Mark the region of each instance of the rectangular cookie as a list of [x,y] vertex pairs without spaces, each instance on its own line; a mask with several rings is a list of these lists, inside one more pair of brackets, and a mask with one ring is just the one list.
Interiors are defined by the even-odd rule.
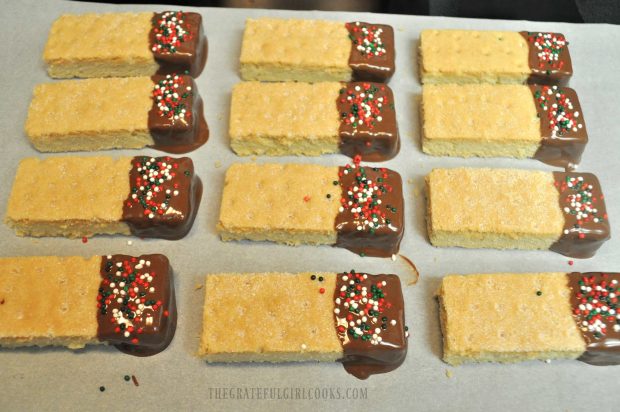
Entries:
[[189,75],[155,75],[150,77],[108,78],[63,81],[36,85],[25,128],[27,136],[35,148],[41,152],[92,151],[118,148],[135,149],[147,146],[173,153],[183,153],[196,149],[206,142],[209,133],[203,112],[203,104],[194,80]]
[[364,82],[342,83],[338,82],[304,83],[290,82],[278,83],[243,82],[235,85],[232,94],[229,131],[232,149],[239,155],[318,155],[326,153],[341,153],[353,157],[360,154],[365,161],[380,161],[392,158],[399,152],[400,144],[392,90],[384,84]]
[[42,257],[16,257],[0,258],[0,346],[9,348],[27,346],[65,346],[72,349],[82,348],[89,344],[112,344],[123,352],[140,356],[153,355],[162,351],[168,346],[174,335],[176,324],[176,309],[173,276],[168,260],[164,255],[154,254],[135,257],[122,255],[95,256],[90,258],[46,256]]
[[55,157],[42,160],[35,158],[27,158],[21,161],[17,170],[5,217],[5,223],[16,231],[18,236],[63,236],[73,238],[91,236],[97,234],[118,234],[169,239],[179,239],[185,236],[191,228],[199,206],[202,192],[202,183],[195,174],[192,160],[186,157],[180,158],[163,157],[153,158],[144,156],[113,158],[100,156],[96,157]]
[[332,167],[308,164],[233,164],[226,173],[219,220],[217,230],[223,241],[237,240],[272,241],[289,245],[310,244],[326,244],[346,248],[361,255],[389,257],[398,252],[404,229],[404,207],[401,176],[390,169],[361,166],[357,162],[343,167]]
[[96,14],[92,13],[79,15],[65,14],[59,17],[52,25],[43,56],[49,75],[54,78],[148,76],[155,74],[187,73],[196,78],[201,73],[205,65],[207,56],[207,40],[203,30],[201,14],[195,13],[186,13],[178,11],[166,11],[161,13],[144,12],[140,13],[116,13]]
[[548,249],[571,257],[584,258],[593,256],[598,248],[610,237],[610,228],[603,195],[598,179],[593,174],[535,171],[514,169],[464,168],[449,169],[435,169],[426,177],[427,199],[427,224],[430,241],[435,246],[445,247],[454,246],[470,248],[523,249]]
[[361,22],[344,23],[335,21],[265,18],[247,19],[241,48],[240,65],[241,79],[246,80],[271,81],[300,81],[305,82],[361,80],[365,81],[388,82],[395,70],[394,32],[391,26]]
[[422,123],[422,149],[427,154],[443,156],[462,156],[534,158],[549,164],[566,168],[575,168],[579,163],[588,139],[582,112],[576,92],[568,87],[532,85],[498,85],[478,84],[456,85],[430,85],[423,86],[421,111]]
[[447,276],[443,279],[438,295],[443,342],[443,360],[453,366],[468,362],[516,362],[535,359],[576,359],[595,365],[620,365],[620,352],[617,345],[620,338],[620,307],[618,303],[620,273],[604,273],[598,272],[574,273],[519,273],[456,275]]
[[405,325],[404,307],[400,281],[397,275],[373,275],[352,271],[348,273],[281,273],[213,274],[206,277],[205,298],[202,335],[198,355],[210,362],[282,362],[303,361],[342,362],[348,373],[365,380],[371,374],[390,372],[402,364],[406,356],[408,331]]
[[572,75],[572,65],[568,45],[564,35],[560,33],[462,30],[422,30],[420,38],[420,75],[422,84],[439,83],[512,83],[557,84],[566,85]]

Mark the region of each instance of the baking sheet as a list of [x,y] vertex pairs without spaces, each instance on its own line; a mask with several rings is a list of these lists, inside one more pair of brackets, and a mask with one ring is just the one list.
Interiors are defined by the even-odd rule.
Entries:
[[[429,244],[425,232],[423,178],[434,167],[479,166],[558,170],[532,160],[434,158],[422,154],[419,143],[418,99],[421,91],[417,73],[416,47],[421,28],[445,28],[561,31],[568,36],[575,74],[570,84],[579,94],[590,138],[580,170],[594,172],[601,178],[612,226],[620,221],[620,188],[615,181],[620,172],[618,112],[620,91],[616,68],[620,58],[620,30],[617,26],[340,13],[229,9],[185,9],[202,13],[209,42],[209,55],[206,69],[197,80],[211,132],[210,142],[190,155],[205,186],[201,207],[191,233],[181,241],[147,240],[125,237],[94,237],[85,244],[80,240],[18,238],[4,225],[0,225],[0,255],[79,255],[165,253],[175,269],[179,318],[176,337],[167,351],[149,358],[134,358],[107,347],[93,347],[74,352],[64,349],[0,349],[0,410],[114,410],[124,408],[132,410],[206,409],[263,410],[290,408],[304,410],[378,409],[457,410],[492,409],[545,411],[560,410],[614,410],[620,388],[620,367],[595,367],[575,361],[529,362],[513,365],[481,364],[452,368],[440,361],[441,345],[436,301],[432,298],[442,276],[449,273],[520,271],[620,271],[620,236],[615,233],[592,260],[578,260],[570,267],[566,257],[550,252],[436,249]],[[261,271],[344,271],[353,268],[373,273],[398,273],[405,283],[411,278],[411,269],[400,259],[361,258],[344,249],[304,246],[296,248],[264,243],[222,243],[215,232],[224,173],[231,163],[253,161],[238,157],[230,150],[227,133],[231,87],[238,82],[238,60],[245,17],[268,16],[360,20],[392,24],[395,30],[397,52],[396,73],[390,83],[394,93],[402,141],[401,154],[384,165],[400,172],[405,183],[406,229],[400,252],[414,261],[422,276],[417,285],[404,288],[407,320],[411,332],[407,362],[394,372],[360,381],[347,374],[339,364],[231,365],[209,365],[196,358],[202,316],[203,290],[196,290],[206,273]],[[3,88],[0,103],[0,179],[6,183],[0,194],[0,207],[4,213],[16,167],[21,157],[40,156],[28,143],[22,130],[34,84],[48,81],[41,57],[50,24],[62,13],[165,10],[166,6],[120,6],[72,2],[28,0],[4,3],[0,21],[3,28],[0,67]],[[338,166],[349,160],[342,155],[313,158],[259,158],[255,161],[304,162]],[[162,154],[153,150],[104,152],[110,155]],[[126,375],[135,375],[140,387],[122,379]]]

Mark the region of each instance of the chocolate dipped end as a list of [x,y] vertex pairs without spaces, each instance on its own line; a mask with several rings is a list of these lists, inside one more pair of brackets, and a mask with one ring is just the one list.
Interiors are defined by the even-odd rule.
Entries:
[[573,73],[573,69],[567,42],[563,34],[559,33],[531,32],[522,31],[520,33],[526,41],[528,45],[528,64],[531,72],[527,80],[528,84],[567,85]]
[[133,235],[141,237],[149,237],[176,240],[182,238],[190,231],[200,204],[202,193],[202,181],[195,175],[192,159],[185,157],[180,158],[164,157],[153,158],[142,156],[132,158],[132,167],[129,173],[130,187],[130,193],[123,206],[123,215],[122,220],[128,224]]
[[404,204],[402,192],[402,180],[399,174],[388,169],[364,166],[352,166],[339,167],[339,183],[341,187],[341,206],[335,221],[335,228],[337,232],[337,247],[345,248],[362,256],[389,257],[398,253],[404,230]]
[[[335,308],[334,313],[336,331],[343,346],[343,356],[340,360],[347,372],[360,379],[366,379],[371,375],[389,372],[397,368],[404,362],[407,352],[408,334],[405,322],[404,305],[400,281],[397,275],[373,275],[351,272],[339,274],[334,295]],[[362,302],[366,298],[366,305]]]
[[122,352],[136,356],[152,356],[165,350],[172,341],[176,328],[177,314],[172,270],[166,257],[158,254],[136,257],[121,255],[102,256],[100,271],[101,281],[98,297],[98,310],[97,317],[98,325],[97,336],[99,340],[113,345]]
[[[400,141],[392,90],[386,85],[380,83],[360,82],[344,83],[336,101],[337,109],[340,116],[339,137],[339,144],[340,152],[350,157],[361,156],[364,161],[382,161],[390,159],[396,156],[400,149]],[[362,107],[370,107],[370,110],[366,110]]]
[[[195,78],[200,75],[205,66],[208,52],[208,42],[204,32],[201,14],[190,12],[166,11],[161,13],[155,13],[153,17],[153,27],[149,34],[149,43],[155,59],[160,66],[156,74],[187,73]],[[171,30],[185,32],[184,40],[171,45],[168,37],[160,37],[162,25],[172,18],[180,19],[184,22],[178,24],[174,23],[172,27],[166,26]]]
[[531,85],[529,87],[532,93],[540,123],[541,142],[534,158],[550,165],[562,167],[568,170],[574,170],[579,163],[583,152],[588,141],[588,137],[580,104],[576,93],[573,89],[566,87]]
[[[395,71],[395,58],[394,35],[393,28],[388,25],[374,24],[362,22],[351,22],[344,24],[348,31],[351,42],[351,48],[348,62],[349,66],[352,70],[352,79],[355,81],[371,81],[385,83],[389,81]],[[363,40],[368,40],[367,44]]]
[[[568,284],[571,290],[570,301],[575,321],[586,343],[586,350],[578,359],[586,363],[599,366],[620,365],[620,306],[617,301],[620,294],[620,273],[604,273],[598,272],[578,273],[574,272],[567,274]],[[590,310],[586,305],[590,304]]]
[[[186,153],[194,150],[206,143],[209,136],[209,130],[204,116],[202,100],[195,82],[190,75],[155,75],[151,77],[154,84],[153,95],[153,105],[148,114],[148,128],[155,143],[152,147],[159,150],[177,154]],[[175,93],[179,97],[174,97]]]
[[610,227],[601,186],[595,175],[589,173],[553,172],[556,187],[559,192],[559,205],[565,220],[564,226],[561,236],[549,249],[564,255],[576,258],[591,258],[602,244],[610,238]]

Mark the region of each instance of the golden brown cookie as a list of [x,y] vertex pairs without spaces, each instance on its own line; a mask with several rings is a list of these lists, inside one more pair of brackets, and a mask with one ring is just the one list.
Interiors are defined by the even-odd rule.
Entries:
[[347,273],[255,273],[239,274],[232,273],[207,275],[206,284],[202,335],[198,354],[209,362],[280,362],[303,361],[342,362],[347,372],[365,380],[371,374],[388,372],[398,367],[405,359],[407,348],[407,329],[405,325],[403,300],[399,278],[394,275],[373,275],[351,271]]
[[0,346],[7,347],[36,346],[65,346],[75,350],[89,344],[113,344],[124,352],[141,356],[152,355],[160,352],[168,346],[174,335],[176,324],[176,312],[174,284],[168,259],[162,255],[145,255],[137,257],[120,255],[86,257],[22,257],[0,258]]
[[207,40],[203,32],[202,19],[199,13],[186,13],[175,11],[166,11],[161,13],[116,13],[96,14],[92,13],[79,15],[65,14],[58,18],[52,25],[43,56],[50,76],[56,78],[149,76],[155,74],[187,73],[196,78],[201,73],[206,62],[207,52]]
[[399,174],[388,169],[362,166],[357,163],[343,167],[330,167],[308,164],[249,164],[233,164],[226,173],[219,220],[217,230],[223,240],[267,240],[290,245],[309,244],[325,244],[343,247],[363,255],[389,257],[398,252],[403,232],[403,211],[402,182]]
[[620,354],[616,344],[620,336],[620,318],[618,300],[620,273],[519,273],[456,275],[445,276],[438,293],[443,341],[443,360],[453,365],[469,362],[516,362],[534,359],[577,359],[596,365],[620,364]]
[[610,229],[601,187],[596,177],[588,173],[569,173],[536,171],[513,169],[493,169],[457,168],[453,169],[435,169],[426,177],[427,197],[427,222],[430,241],[435,246],[456,246],[470,248],[522,249],[549,249],[565,255],[580,258],[591,257],[609,237]]

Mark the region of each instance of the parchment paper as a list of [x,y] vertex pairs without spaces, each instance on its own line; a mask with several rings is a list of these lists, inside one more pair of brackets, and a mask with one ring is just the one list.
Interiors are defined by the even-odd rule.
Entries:
[[[130,357],[108,347],[92,347],[75,352],[65,349],[0,349],[0,410],[266,410],[278,409],[321,410],[361,409],[368,410],[524,410],[541,411],[594,409],[600,411],[617,409],[620,386],[620,367],[594,367],[577,361],[529,362],[513,365],[483,364],[452,368],[441,361],[441,340],[435,296],[441,277],[449,273],[524,271],[620,271],[620,235],[614,232],[620,219],[620,191],[616,178],[620,173],[618,110],[620,104],[617,74],[620,57],[620,28],[616,26],[341,13],[200,8],[186,10],[202,12],[209,41],[209,55],[206,69],[197,80],[211,132],[209,143],[191,154],[205,187],[201,207],[191,233],[181,241],[147,240],[120,236],[91,238],[85,245],[81,240],[19,238],[4,225],[0,225],[0,255],[5,256],[30,255],[79,255],[165,253],[175,269],[179,315],[177,334],[169,350],[149,358]],[[290,247],[264,243],[223,243],[215,233],[224,174],[229,164],[253,160],[236,156],[229,148],[228,127],[230,92],[238,78],[238,60],[245,18],[265,15],[314,19],[361,20],[391,24],[395,29],[397,53],[396,73],[390,84],[394,91],[402,142],[401,154],[384,165],[400,172],[405,183],[406,229],[400,252],[413,260],[422,275],[417,285],[405,288],[406,314],[411,334],[409,353],[404,365],[395,372],[360,381],[347,374],[339,364],[235,365],[209,365],[195,357],[201,325],[203,290],[196,290],[206,273],[261,271],[342,271],[354,268],[372,273],[398,273],[405,284],[411,279],[411,269],[400,259],[361,258],[346,250],[327,247]],[[421,88],[417,74],[416,48],[421,28],[448,28],[561,31],[569,38],[575,74],[570,84],[578,91],[590,139],[579,170],[597,173],[603,185],[614,237],[590,260],[577,260],[569,267],[568,258],[551,252],[437,249],[429,244],[425,231],[423,177],[434,167],[479,166],[558,170],[533,160],[465,159],[426,156],[420,151],[418,105]],[[0,193],[0,208],[3,214],[18,161],[25,156],[42,156],[29,145],[23,129],[34,84],[48,81],[41,56],[52,21],[63,13],[166,10],[165,6],[117,6],[75,2],[26,0],[4,3],[0,19],[2,94],[0,101],[0,180],[5,183]],[[257,158],[256,162],[309,162],[338,166],[350,160],[340,154],[313,158]],[[162,154],[154,150],[105,152],[109,155]],[[124,375],[135,375],[140,386],[124,381]]]

